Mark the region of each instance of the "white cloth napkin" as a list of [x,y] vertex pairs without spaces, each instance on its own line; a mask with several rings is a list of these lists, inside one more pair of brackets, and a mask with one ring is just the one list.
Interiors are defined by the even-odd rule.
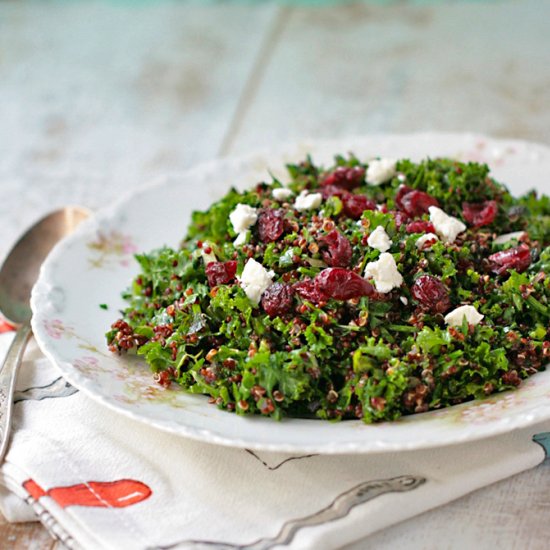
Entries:
[[[32,341],[19,377],[12,444],[0,474],[0,509],[10,521],[29,521],[37,518],[69,548],[104,549],[199,548],[292,548],[323,549],[338,548],[392,524],[438,506],[474,490],[539,464],[545,458],[544,445],[550,443],[550,434],[538,435],[539,445],[532,441],[534,435],[550,431],[550,423],[474,443],[433,450],[362,456],[293,456],[218,447],[166,434],[120,416],[100,406],[65,382]],[[0,354],[5,353],[11,334],[0,335]]]

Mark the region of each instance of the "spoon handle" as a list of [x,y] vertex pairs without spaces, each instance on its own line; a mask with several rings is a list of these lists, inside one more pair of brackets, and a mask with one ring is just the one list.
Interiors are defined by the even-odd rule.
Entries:
[[1,464],[9,444],[11,423],[13,414],[13,395],[15,387],[17,372],[22,360],[23,354],[32,332],[30,323],[26,322],[18,329],[5,358],[4,363],[0,371],[0,462]]

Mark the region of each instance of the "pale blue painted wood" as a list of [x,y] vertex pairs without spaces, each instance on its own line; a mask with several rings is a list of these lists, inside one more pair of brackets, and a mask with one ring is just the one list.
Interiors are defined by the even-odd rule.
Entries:
[[546,454],[546,458],[550,458],[550,432],[542,432],[544,433],[535,434],[533,437],[533,441],[541,445],[544,450]]

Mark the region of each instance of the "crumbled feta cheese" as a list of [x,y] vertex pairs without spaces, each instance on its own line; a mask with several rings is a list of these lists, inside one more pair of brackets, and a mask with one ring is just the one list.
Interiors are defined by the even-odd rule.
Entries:
[[385,252],[380,255],[378,260],[367,264],[365,268],[364,274],[366,278],[372,278],[375,284],[376,290],[382,293],[388,293],[394,288],[401,286],[403,279],[397,268],[397,266],[393,257],[390,253]]
[[408,299],[406,297],[402,296],[401,295],[400,300],[404,305],[408,305]]
[[252,258],[250,258],[245,265],[242,273],[239,279],[241,286],[249,299],[255,304],[258,304],[263,293],[272,283],[273,272],[267,270],[258,262]]
[[406,175],[403,173],[398,173],[397,176],[398,181],[402,183],[404,183],[407,179]]
[[235,240],[233,242],[234,246],[237,247],[244,245],[247,241],[247,239],[249,232],[248,230],[239,233]]
[[391,179],[395,175],[396,169],[396,162],[394,159],[384,158],[379,160],[373,160],[369,162],[366,174],[366,182],[373,185],[378,185]]
[[234,231],[238,233],[238,235],[233,244],[236,246],[240,246],[246,243],[248,235],[248,228],[256,223],[258,216],[257,209],[245,204],[239,203],[230,214],[229,217],[233,227]]
[[236,233],[241,233],[245,231],[250,227],[256,223],[258,216],[257,209],[245,204],[239,203],[230,214],[229,217],[232,224],[233,228]]
[[446,324],[457,327],[462,325],[463,319],[466,318],[467,323],[473,325],[477,325],[484,317],[484,315],[480,314],[474,306],[468,305],[464,305],[458,307],[452,311],[447,314],[444,318]]
[[322,201],[322,197],[321,193],[309,193],[306,191],[302,191],[296,198],[294,205],[294,208],[299,211],[304,211],[313,209],[319,207]]
[[423,249],[426,244],[427,243],[439,240],[438,236],[433,233],[430,232],[425,234],[418,238],[415,244],[418,249]]
[[292,190],[285,188],[281,187],[283,188],[277,188],[273,189],[272,194],[273,198],[278,201],[283,201],[291,197],[293,194]]
[[385,230],[382,226],[377,226],[375,230],[370,234],[367,240],[368,245],[372,248],[379,250],[381,252],[386,252],[391,246],[392,242]]
[[465,224],[458,219],[445,213],[443,210],[435,206],[429,206],[430,220],[434,226],[436,231],[440,237],[442,237],[446,242],[453,243],[457,236],[459,234],[466,230]]
[[523,231],[516,231],[518,232],[513,232],[505,234],[498,236],[494,239],[493,243],[499,245],[505,244],[513,240],[518,240],[522,238],[522,237],[527,234]]

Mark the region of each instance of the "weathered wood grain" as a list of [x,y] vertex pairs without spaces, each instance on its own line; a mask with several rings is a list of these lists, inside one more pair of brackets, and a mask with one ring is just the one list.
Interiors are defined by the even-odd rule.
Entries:
[[268,4],[259,5],[219,3],[203,6],[196,2],[170,3],[51,3],[0,3],[0,232],[0,258],[25,227],[49,210],[70,202],[96,208],[108,204],[121,195],[166,173],[177,172],[218,153],[276,8]]
[[0,547],[3,550],[55,550],[57,543],[42,526],[40,523],[34,523],[8,524],[0,513]]
[[546,30],[550,15],[550,2],[529,0],[519,3],[510,1],[498,2],[419,3],[412,5],[401,2],[386,6],[357,3],[313,9],[303,7],[293,9],[275,47],[255,98],[249,105],[240,131],[228,150],[238,152],[282,141],[293,141],[305,137],[335,138],[341,136],[374,132],[412,132],[424,130],[483,132],[495,135],[550,142],[550,112],[547,108],[550,88],[550,34]]

